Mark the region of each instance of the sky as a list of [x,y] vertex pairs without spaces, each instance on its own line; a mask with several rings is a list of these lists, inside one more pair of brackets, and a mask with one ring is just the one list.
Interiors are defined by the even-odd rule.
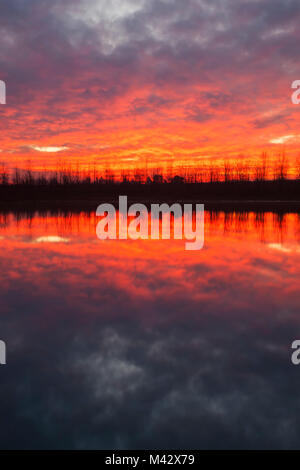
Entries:
[[291,83],[299,78],[300,0],[18,0],[2,0],[0,4],[0,79],[5,81],[7,89],[7,105],[0,105],[0,161],[11,167],[25,168],[29,161],[33,169],[53,169],[58,161],[81,166],[98,165],[110,168],[191,166],[196,167],[208,159],[256,159],[264,150],[276,158],[283,149],[292,163],[298,154],[300,108],[291,102]]

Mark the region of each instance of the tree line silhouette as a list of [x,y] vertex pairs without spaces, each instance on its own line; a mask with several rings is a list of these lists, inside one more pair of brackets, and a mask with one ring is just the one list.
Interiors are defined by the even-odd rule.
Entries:
[[80,169],[78,164],[75,168],[62,162],[58,163],[54,171],[37,172],[30,169],[30,163],[26,169],[15,168],[9,171],[3,163],[0,170],[0,196],[5,199],[15,199],[24,197],[30,199],[47,198],[76,198],[95,197],[102,195],[115,197],[126,189],[128,195],[152,198],[167,195],[174,198],[200,197],[210,199],[273,199],[300,200],[300,160],[298,159],[295,166],[291,168],[284,152],[279,155],[275,162],[270,162],[267,153],[263,152],[258,162],[254,165],[247,163],[242,159],[234,161],[225,160],[220,164],[219,162],[211,163],[204,162],[196,168],[168,168],[164,170],[157,168],[147,169],[122,170],[115,172],[107,167],[100,172],[96,165],[86,170]]

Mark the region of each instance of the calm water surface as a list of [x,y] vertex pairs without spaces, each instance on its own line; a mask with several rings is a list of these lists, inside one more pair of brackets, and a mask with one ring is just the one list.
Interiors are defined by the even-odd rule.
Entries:
[[273,213],[205,213],[205,247],[199,252],[185,252],[184,241],[99,241],[95,234],[96,218],[93,213],[59,215],[48,213],[31,215],[5,214],[0,215],[0,338],[7,343],[7,366],[0,366],[0,448],[152,449],[251,448],[300,448],[300,368],[291,364],[291,342],[300,337],[300,214],[277,215]]

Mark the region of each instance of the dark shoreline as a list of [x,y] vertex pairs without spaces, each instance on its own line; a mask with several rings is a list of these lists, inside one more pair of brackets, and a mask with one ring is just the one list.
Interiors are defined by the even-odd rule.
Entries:
[[[209,200],[170,198],[163,201],[154,199],[146,200],[143,198],[128,198],[128,206],[136,202],[145,204],[148,210],[152,204],[165,202],[170,205],[175,203],[184,204],[204,204],[206,210],[219,212],[262,212],[287,213],[296,213],[300,214],[300,201],[259,201],[243,200],[245,201],[229,200],[224,201],[218,200]],[[89,212],[96,211],[99,204],[106,203],[112,203],[117,210],[119,203],[118,198],[101,198],[97,199],[66,200],[12,201],[0,201],[0,213],[17,212],[43,212],[48,211],[56,213],[63,212]]]
[[72,184],[14,184],[0,185],[0,211],[19,210],[31,211],[38,210],[50,210],[91,211],[95,210],[100,203],[111,203],[118,207],[119,195],[128,196],[128,204],[139,202],[148,206],[152,203],[182,203],[204,204],[207,210],[238,211],[255,211],[300,212],[300,180],[284,180],[242,181],[191,183],[154,183],[146,184],[131,182],[84,183]]

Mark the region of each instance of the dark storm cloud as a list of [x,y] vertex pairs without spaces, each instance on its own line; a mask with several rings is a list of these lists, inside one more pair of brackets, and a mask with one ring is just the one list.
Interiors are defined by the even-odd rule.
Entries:
[[232,83],[225,88],[233,88],[246,75],[254,78],[258,71],[263,79],[265,71],[260,68],[267,66],[267,75],[284,70],[285,61],[298,54],[297,45],[300,6],[298,1],[283,2],[266,0],[258,2],[230,1],[164,0],[109,2],[86,0],[73,1],[45,0],[12,0],[0,4],[1,28],[1,46],[0,61],[1,69],[9,82],[13,99],[31,99],[40,91],[63,100],[70,98],[66,92],[66,83],[75,96],[79,88],[83,94],[77,98],[86,99],[94,84],[98,87],[100,100],[111,99],[124,93],[132,86],[151,84],[163,87],[186,87],[196,83],[221,83],[223,78],[231,76]]

